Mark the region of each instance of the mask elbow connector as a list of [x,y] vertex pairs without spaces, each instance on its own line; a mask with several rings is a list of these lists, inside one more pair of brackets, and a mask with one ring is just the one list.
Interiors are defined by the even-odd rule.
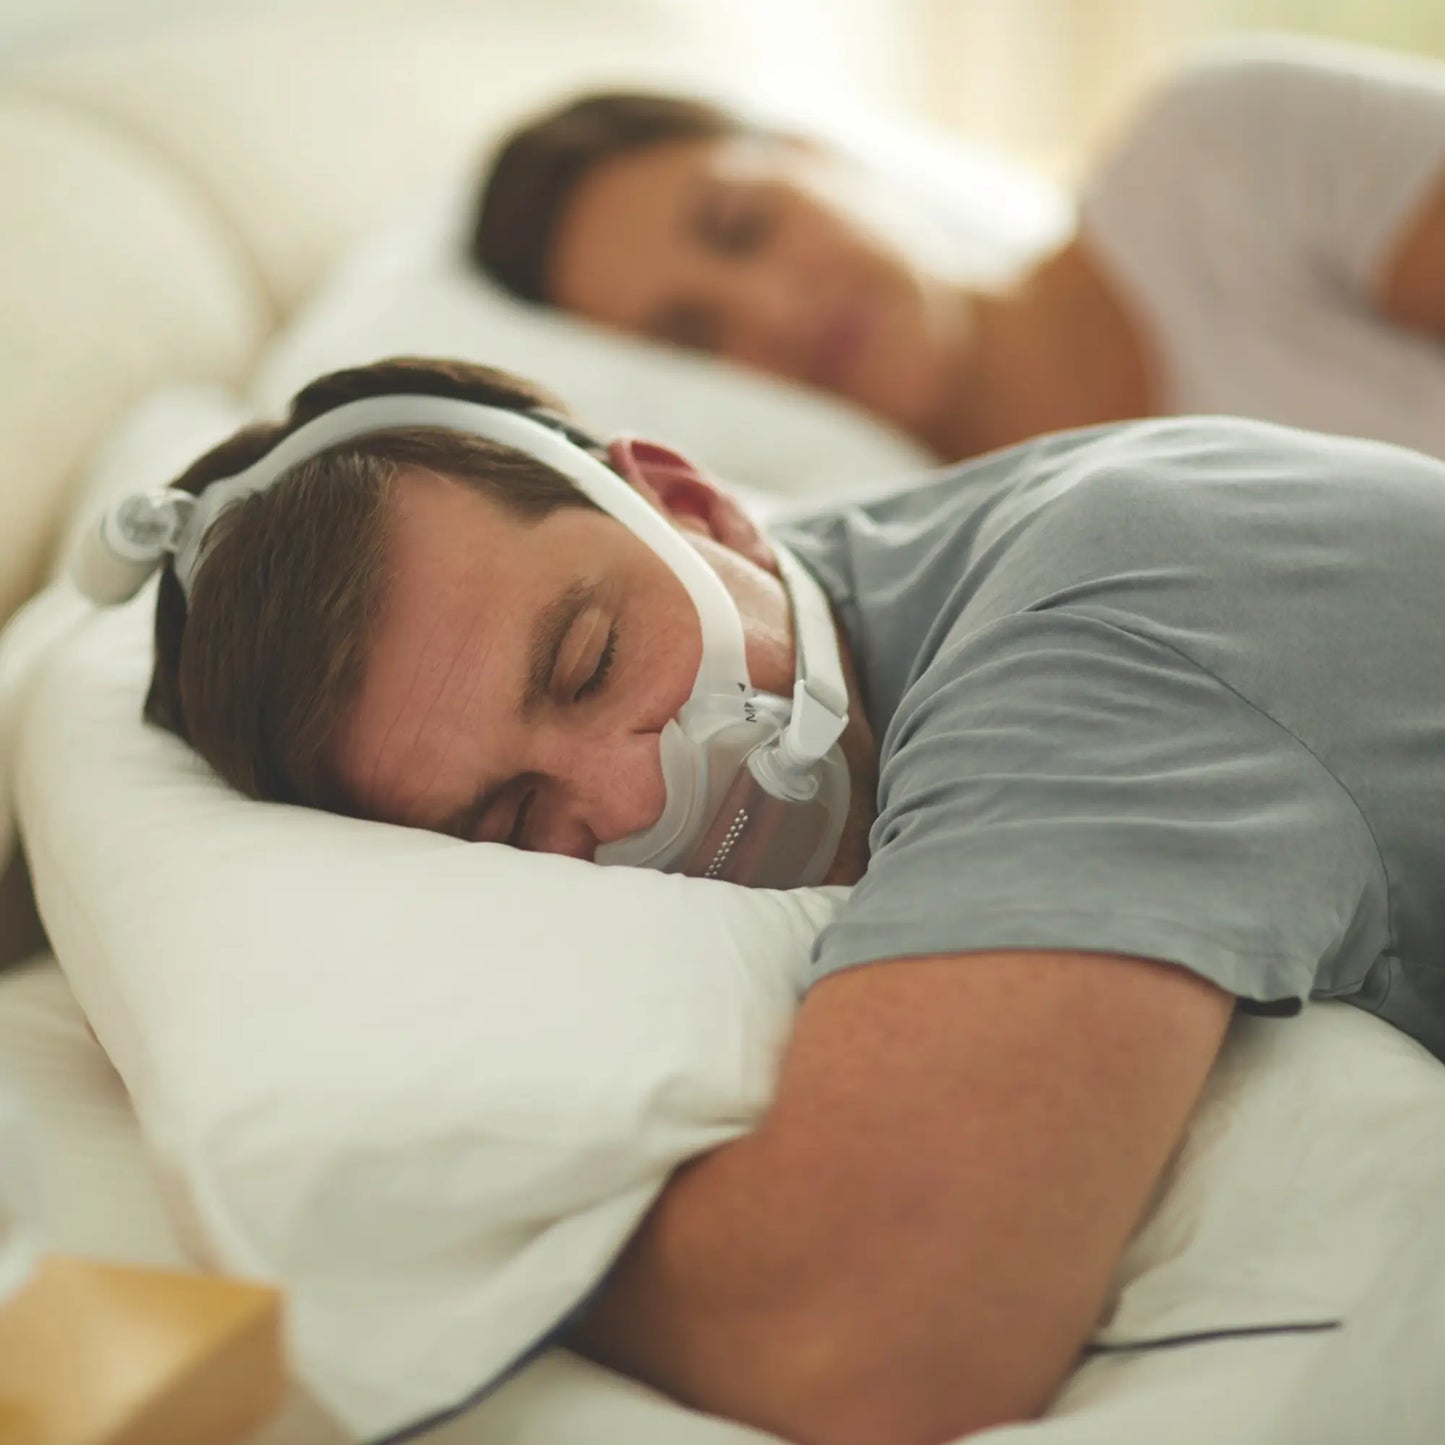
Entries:
[[774,741],[760,746],[748,757],[748,767],[761,786],[775,798],[798,802],[810,800],[817,791],[818,786],[815,774],[816,760],[798,761],[786,749],[786,731]]

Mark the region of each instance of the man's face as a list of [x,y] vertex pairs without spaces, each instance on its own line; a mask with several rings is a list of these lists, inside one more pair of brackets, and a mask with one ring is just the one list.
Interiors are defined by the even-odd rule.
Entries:
[[[390,582],[358,701],[339,740],[336,762],[342,780],[363,815],[457,835],[591,860],[598,847],[648,827],[662,811],[665,795],[658,735],[689,697],[702,651],[698,618],[682,585],[649,548],[613,518],[587,507],[561,508],[537,523],[519,519],[496,503],[441,476],[411,468],[398,481],[389,549]],[[755,686],[790,693],[794,660],[787,599],[762,550],[737,549],[736,536],[694,497],[662,504],[718,572],[744,618],[748,662]]]

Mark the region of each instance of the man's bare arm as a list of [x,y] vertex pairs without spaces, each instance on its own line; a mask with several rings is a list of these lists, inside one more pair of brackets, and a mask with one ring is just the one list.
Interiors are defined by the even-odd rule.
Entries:
[[1395,245],[1383,273],[1379,289],[1380,304],[1387,314],[1402,324],[1445,336],[1445,176],[1441,178],[1431,197]]
[[678,1171],[643,1224],[572,1343],[598,1360],[641,1378],[689,1405],[748,1423],[804,1445],[935,1445],[992,1424],[1037,1415],[1067,1375],[1104,1302],[1112,1272],[1189,1117],[1232,1014],[1232,997],[1176,967],[1109,955],[1003,952],[900,960],[847,970],[818,984],[803,1003],[773,1108],[757,1130]]

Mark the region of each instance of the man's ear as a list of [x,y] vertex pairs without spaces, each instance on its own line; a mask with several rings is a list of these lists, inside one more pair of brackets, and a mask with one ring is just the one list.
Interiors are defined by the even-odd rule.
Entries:
[[661,444],[624,436],[609,442],[608,455],[611,464],[635,489],[683,530],[705,535],[770,571],[776,571],[774,552],[763,533],[736,498],[703,474],[681,454]]

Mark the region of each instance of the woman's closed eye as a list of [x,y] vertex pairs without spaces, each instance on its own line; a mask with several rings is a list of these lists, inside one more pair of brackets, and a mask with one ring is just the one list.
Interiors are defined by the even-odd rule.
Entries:
[[642,327],[645,332],[666,344],[705,353],[718,351],[720,345],[721,323],[714,309],[688,301],[677,301],[665,305]]
[[698,216],[697,227],[699,237],[713,252],[733,258],[748,256],[760,249],[771,235],[775,221],[775,208],[751,187],[730,186],[711,193]]

